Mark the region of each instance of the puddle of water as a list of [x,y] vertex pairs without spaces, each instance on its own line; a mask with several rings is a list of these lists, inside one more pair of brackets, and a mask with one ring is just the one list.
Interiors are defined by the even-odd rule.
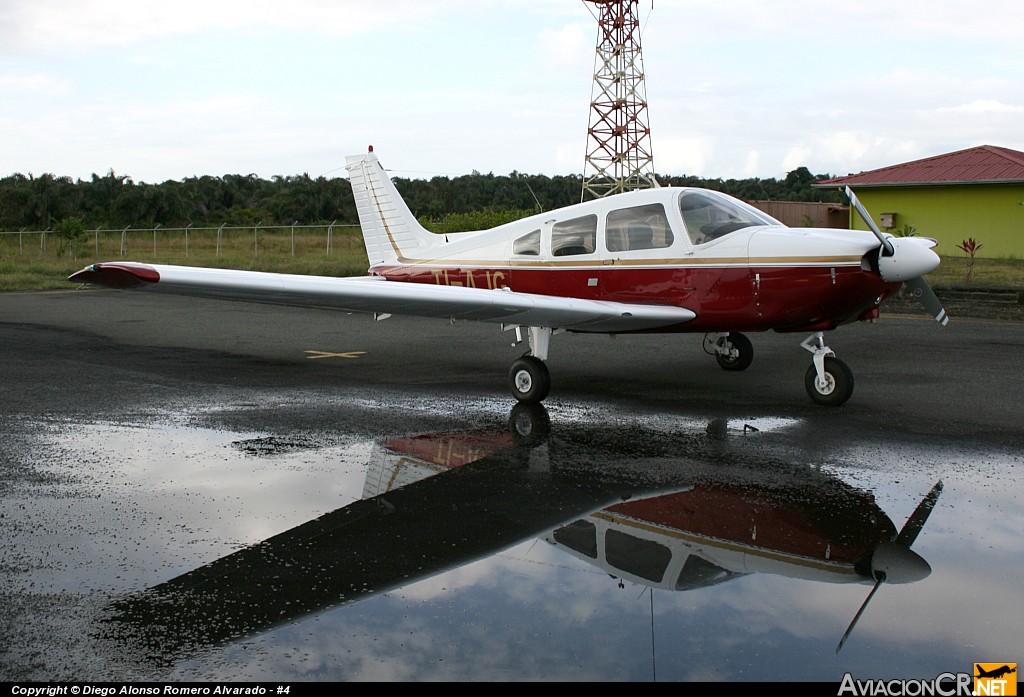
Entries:
[[254,455],[237,444],[266,437],[174,425],[93,423],[83,425],[61,424],[34,442],[31,462],[55,484],[0,499],[0,511],[8,523],[12,543],[27,556],[19,561],[21,583],[39,593],[98,590],[117,591],[142,587],[170,578],[239,548],[254,543],[361,497],[366,462],[373,443],[367,441],[323,448],[289,448],[270,456]]
[[[1016,602],[1023,563],[1014,551],[1024,528],[1019,455],[851,439],[802,448],[803,421],[780,417],[730,418],[709,429],[709,420],[660,413],[625,418],[606,409],[559,411],[552,419],[552,440],[524,450],[502,428],[509,420],[501,407],[481,401],[460,433],[402,431],[403,410],[420,420],[429,412],[411,403],[387,413],[397,436],[371,437],[362,431],[299,435],[199,428],[216,410],[143,422],[48,423],[20,459],[41,474],[0,496],[0,526],[5,534],[4,585],[14,620],[33,627],[21,645],[7,650],[14,677],[333,680],[520,679],[649,680],[838,680],[848,670],[858,678],[931,677],[943,671],[967,671],[974,661],[1001,660],[1024,644],[1024,615]],[[932,575],[914,584],[882,586],[840,656],[834,647],[871,587],[867,578],[829,578],[825,562],[838,564],[839,540],[863,511],[888,519],[897,531],[940,478],[946,487],[912,549],[931,564]],[[185,623],[155,663],[145,621],[119,634],[104,622],[126,604],[140,616],[151,611],[153,588],[177,578],[201,579],[205,573],[222,585],[213,595],[179,580],[185,603],[171,608],[207,618]],[[552,544],[580,518],[596,530],[593,544]],[[615,516],[641,539],[615,557],[610,523]],[[253,577],[239,584],[227,559],[240,558]],[[212,597],[256,607],[240,619]],[[354,590],[347,576],[353,565],[366,572],[366,587]],[[706,566],[684,576],[687,554]],[[812,552],[791,550],[796,537],[808,538]],[[385,406],[367,399],[358,409],[376,414]],[[257,617],[260,607],[282,613],[280,620]],[[421,515],[403,528],[402,516]]]

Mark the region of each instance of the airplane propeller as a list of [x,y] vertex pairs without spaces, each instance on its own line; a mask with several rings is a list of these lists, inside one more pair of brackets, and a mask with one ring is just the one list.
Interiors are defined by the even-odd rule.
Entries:
[[880,243],[878,258],[878,271],[884,280],[892,282],[902,282],[907,286],[911,293],[942,326],[947,326],[948,318],[942,303],[922,276],[938,267],[940,257],[931,250],[936,244],[935,240],[921,237],[907,237],[899,238],[884,235],[877,226],[869,213],[848,185],[844,191],[854,209],[858,212]]
[[865,565],[864,573],[869,573],[875,581],[873,588],[859,609],[836,647],[836,655],[841,650],[871,600],[882,584],[886,582],[898,584],[915,582],[928,576],[931,571],[929,564],[919,555],[910,549],[931,513],[943,489],[943,485],[940,479],[933,487],[916,508],[894,539],[881,542],[872,552],[869,558],[858,564],[858,571],[861,564]]

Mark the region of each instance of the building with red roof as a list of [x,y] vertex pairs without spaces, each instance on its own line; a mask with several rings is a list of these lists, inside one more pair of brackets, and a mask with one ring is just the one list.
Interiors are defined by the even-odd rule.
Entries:
[[[953,255],[960,253],[956,246],[971,236],[983,245],[977,256],[994,257],[1024,256],[1024,152],[995,146],[984,145],[976,147],[821,182],[816,186],[829,187],[851,186],[883,230],[902,232],[913,227],[919,234],[938,239],[940,254]],[[858,215],[851,215],[851,228],[868,229]]]

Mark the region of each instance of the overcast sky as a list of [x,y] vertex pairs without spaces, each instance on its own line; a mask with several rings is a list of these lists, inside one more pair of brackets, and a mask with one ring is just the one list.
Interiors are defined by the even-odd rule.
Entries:
[[[82,179],[112,169],[140,181],[155,182],[207,174],[343,176],[344,157],[373,144],[384,165],[400,176],[460,175],[468,172],[578,174],[583,170],[597,23],[582,0],[287,0],[181,0],[159,3],[136,0],[0,0],[0,176],[48,172]],[[659,173],[716,177],[778,177],[803,164],[816,173],[846,174],[983,144],[1024,150],[1024,1],[862,0],[847,2],[776,0],[660,0],[641,0],[642,37],[655,167]]]

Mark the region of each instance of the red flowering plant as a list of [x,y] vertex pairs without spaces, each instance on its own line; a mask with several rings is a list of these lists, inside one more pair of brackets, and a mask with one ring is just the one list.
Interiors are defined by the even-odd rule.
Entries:
[[969,283],[973,281],[973,274],[974,258],[977,251],[981,249],[983,245],[975,240],[973,237],[969,237],[960,244],[958,248],[965,252],[969,257],[965,272],[965,280]]

